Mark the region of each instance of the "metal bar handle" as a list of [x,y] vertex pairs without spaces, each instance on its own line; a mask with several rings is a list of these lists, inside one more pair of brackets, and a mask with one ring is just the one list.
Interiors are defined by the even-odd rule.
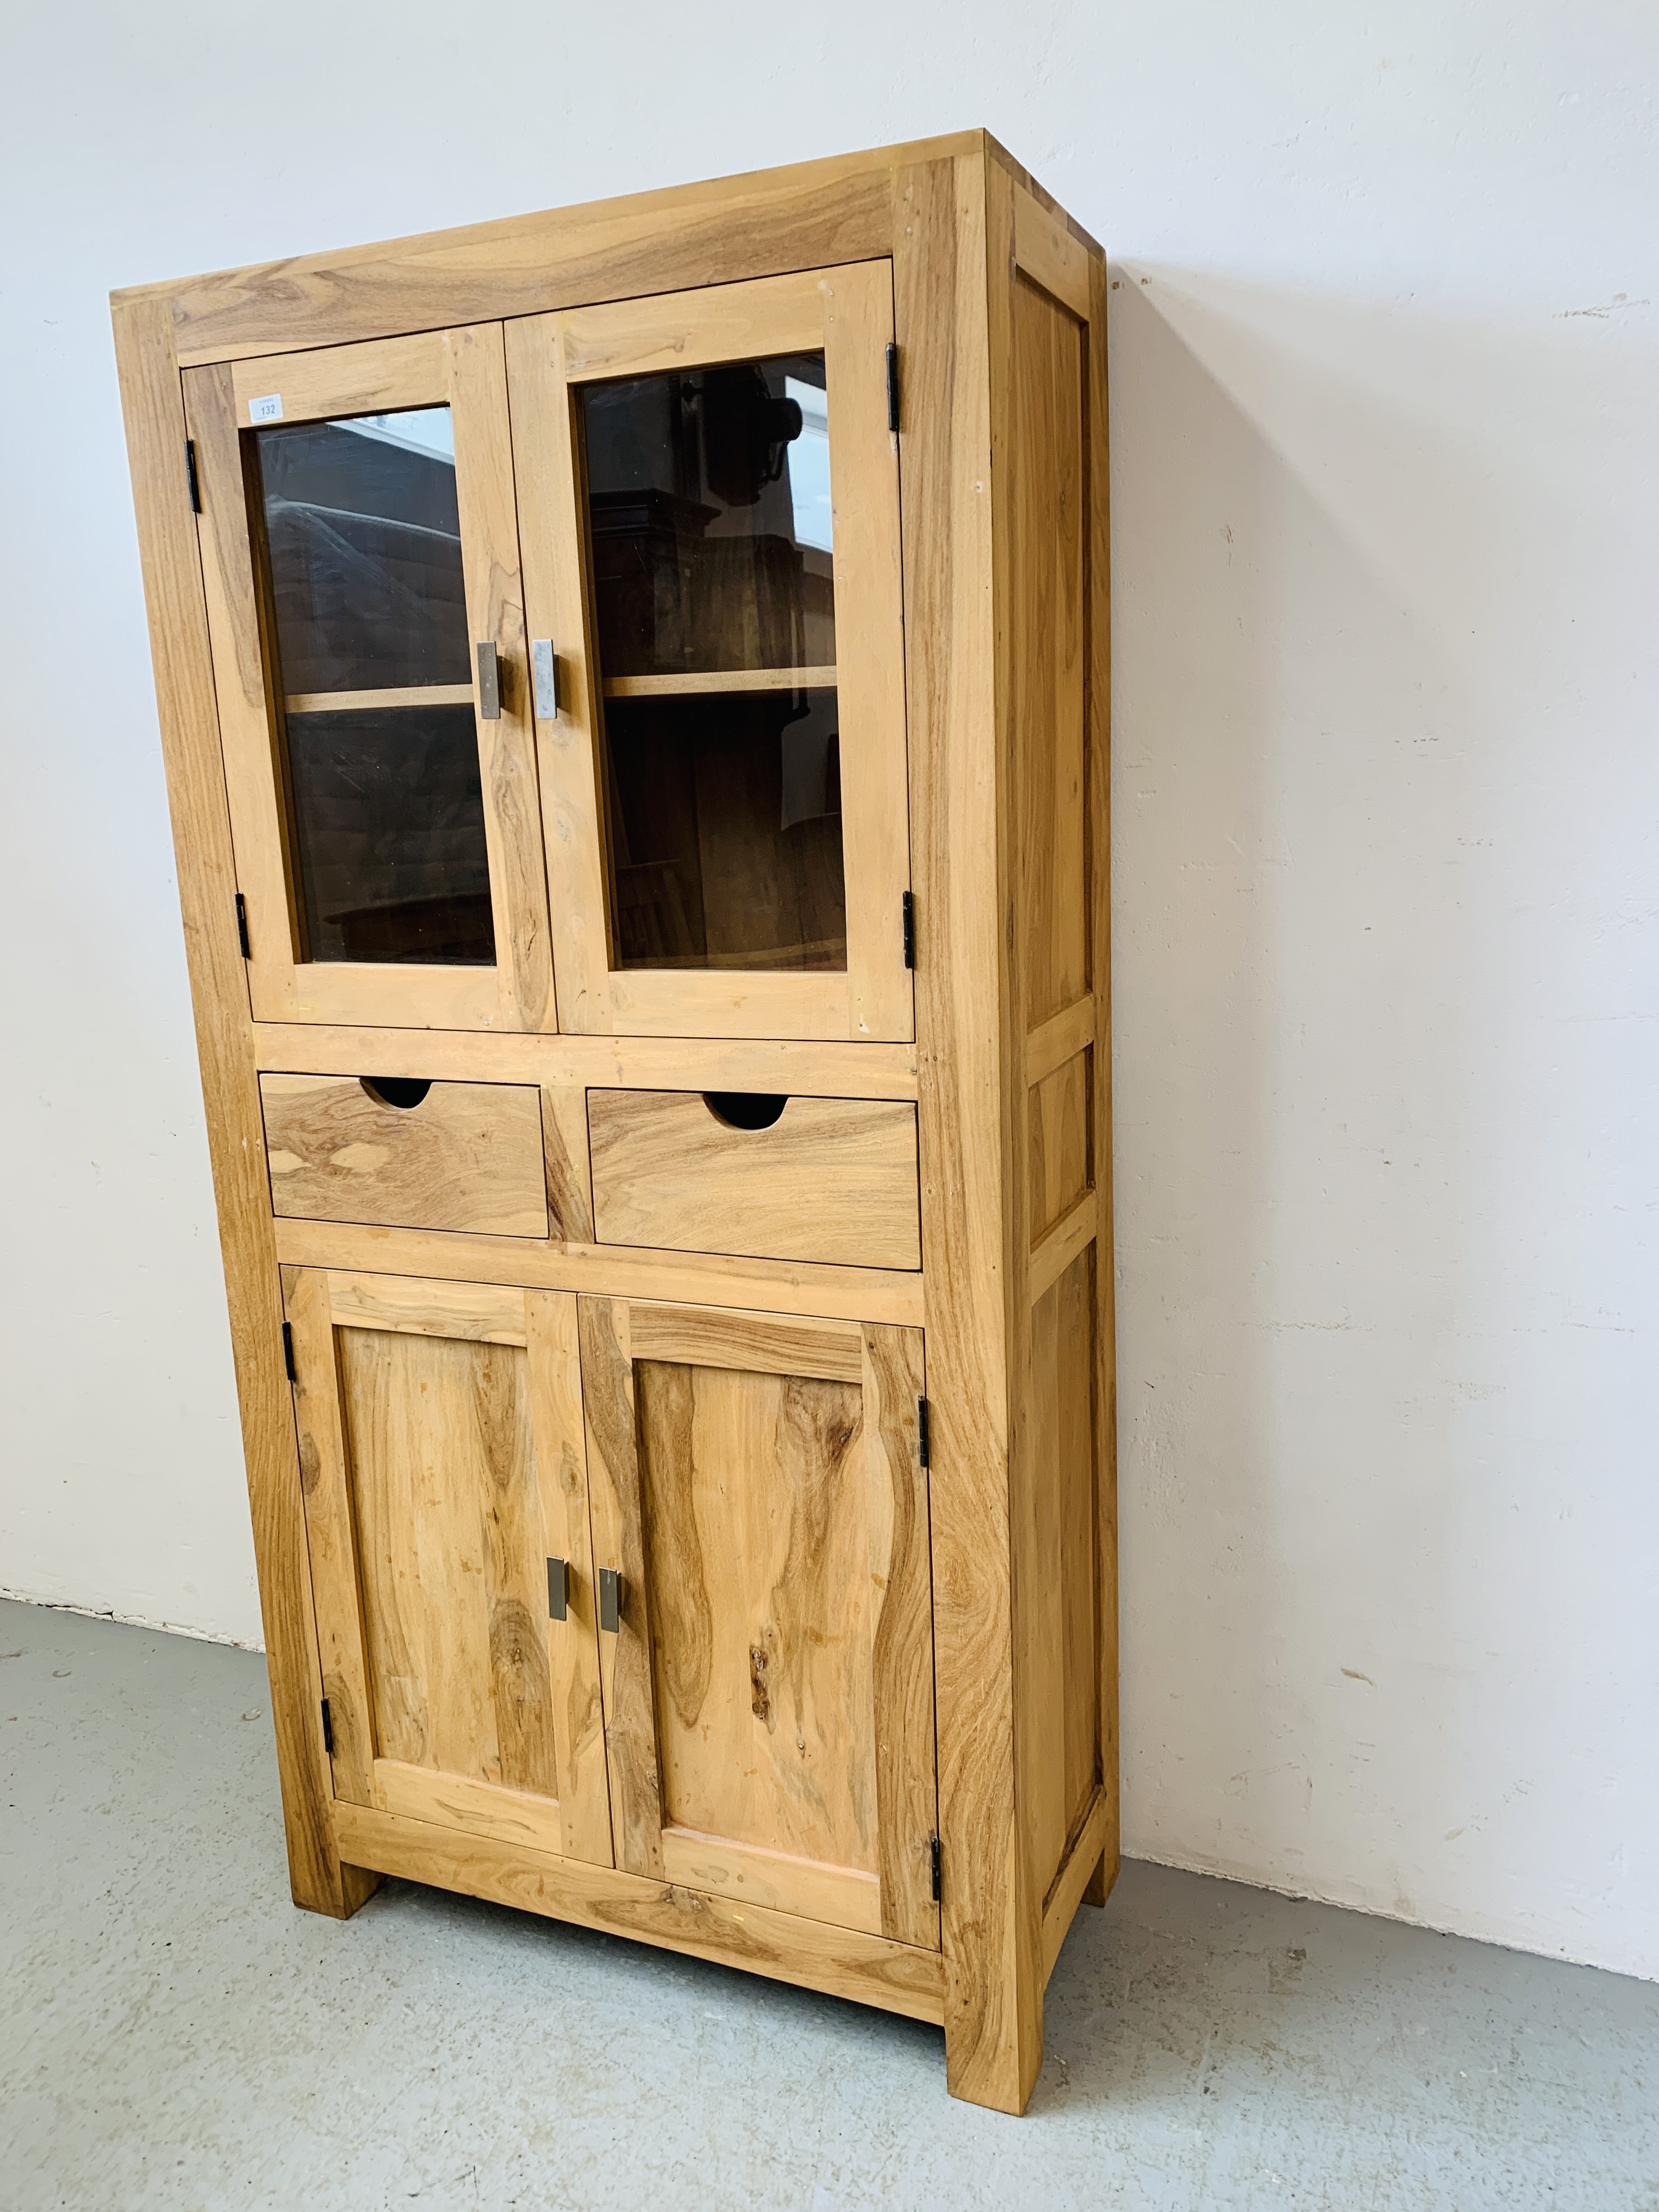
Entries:
[[600,1569],[598,1576],[599,1627],[603,1632],[618,1633],[623,1596],[623,1579],[618,1570]]
[[499,658],[496,646],[492,641],[477,643],[476,653],[477,673],[478,711],[481,719],[495,720],[501,717]]

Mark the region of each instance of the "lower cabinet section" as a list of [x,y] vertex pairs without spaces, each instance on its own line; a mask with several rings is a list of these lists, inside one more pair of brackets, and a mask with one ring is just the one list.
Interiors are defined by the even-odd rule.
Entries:
[[337,1801],[382,1839],[413,1822],[471,1838],[482,1866],[579,1862],[752,1911],[938,1951],[932,1858],[937,1818],[927,1476],[920,1462],[918,1402],[925,1389],[920,1331],[560,1293],[296,1268],[283,1279],[294,1348],[302,1485]]

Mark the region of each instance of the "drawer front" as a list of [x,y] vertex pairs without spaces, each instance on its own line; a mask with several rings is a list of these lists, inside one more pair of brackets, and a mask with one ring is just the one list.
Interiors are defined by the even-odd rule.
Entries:
[[266,1074],[260,1080],[274,1213],[279,1216],[355,1224],[538,1237],[549,1235],[540,1098],[536,1087],[433,1081],[416,1103],[398,1106],[387,1099],[414,1096],[420,1086],[388,1084],[382,1097],[353,1077]]
[[588,1109],[597,1239],[605,1243],[911,1270],[921,1267],[916,1108],[909,1103],[791,1097],[769,1126],[745,1127],[778,1103],[698,1092],[590,1090]]

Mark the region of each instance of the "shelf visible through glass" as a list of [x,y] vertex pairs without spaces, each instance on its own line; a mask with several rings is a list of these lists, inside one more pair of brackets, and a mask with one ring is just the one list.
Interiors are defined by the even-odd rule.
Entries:
[[621,967],[845,970],[846,945],[828,391],[820,353],[702,367],[578,387],[602,714],[614,958]]
[[305,940],[303,956],[311,960],[489,965],[495,956],[465,608],[453,427],[447,407],[267,428],[256,435],[265,540],[268,607],[279,671],[289,835]]

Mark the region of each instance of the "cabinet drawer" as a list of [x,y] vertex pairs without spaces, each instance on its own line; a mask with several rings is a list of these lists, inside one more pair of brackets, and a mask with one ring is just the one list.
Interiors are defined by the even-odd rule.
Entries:
[[[921,1266],[916,1108],[912,1103],[801,1097],[768,1101],[750,1094],[590,1090],[587,1101],[597,1238],[600,1243],[912,1270]],[[765,1126],[744,1126],[775,1115]]]
[[274,1212],[278,1216],[375,1225],[546,1237],[548,1224],[539,1091],[535,1087],[453,1082],[373,1084],[353,1077],[264,1074],[260,1082]]

